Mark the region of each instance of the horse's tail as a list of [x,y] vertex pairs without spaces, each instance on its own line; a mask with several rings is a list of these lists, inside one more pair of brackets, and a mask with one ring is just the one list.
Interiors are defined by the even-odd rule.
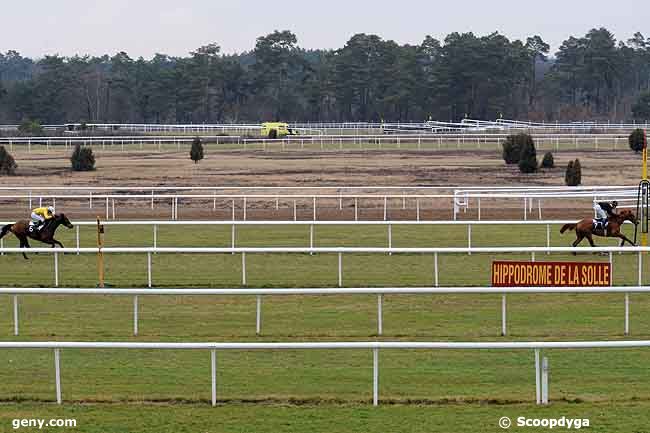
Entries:
[[2,227],[2,228],[0,231],[0,239],[1,239],[12,229],[13,225],[14,224],[10,224]]
[[575,230],[577,226],[577,224],[566,224],[561,228],[560,233],[563,234],[568,230]]

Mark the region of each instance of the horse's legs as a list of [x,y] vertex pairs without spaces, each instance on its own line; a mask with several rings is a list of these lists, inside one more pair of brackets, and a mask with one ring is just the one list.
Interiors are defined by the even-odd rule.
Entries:
[[615,235],[615,236],[621,239],[621,247],[624,246],[625,242],[627,241],[630,245],[635,246],[635,244],[624,235],[624,234],[620,232]]
[[55,239],[52,239],[53,244],[52,245],[54,248],[55,244],[62,248],[64,248],[64,245],[62,243]]
[[590,233],[586,235],[586,237],[588,240],[591,246],[592,247],[596,247],[595,242],[594,244],[592,233],[591,235]]
[[[29,244],[26,238],[22,237],[19,237],[20,244],[20,248],[30,248]],[[25,260],[29,260],[28,259],[27,255],[23,252],[22,254]]]
[[[584,234],[582,232],[578,231],[576,231],[576,239],[572,244],[573,247],[577,247],[584,238]],[[573,251],[573,255],[577,255],[577,253]]]

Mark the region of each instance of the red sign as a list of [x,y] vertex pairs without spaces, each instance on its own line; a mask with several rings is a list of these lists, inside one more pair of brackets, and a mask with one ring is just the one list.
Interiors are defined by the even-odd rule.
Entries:
[[575,287],[610,286],[612,281],[611,263],[545,262],[524,262],[496,261],[492,264],[492,287]]

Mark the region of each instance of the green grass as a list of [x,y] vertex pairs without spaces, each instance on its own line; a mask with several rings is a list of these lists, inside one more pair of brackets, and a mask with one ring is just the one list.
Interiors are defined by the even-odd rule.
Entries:
[[[218,357],[218,408],[210,408],[210,359],[207,351],[99,351],[63,350],[61,356],[64,407],[54,405],[53,351],[46,350],[4,350],[0,354],[0,431],[11,431],[11,418],[60,417],[78,418],[79,428],[70,431],[96,432],[337,431],[496,431],[500,416],[577,416],[590,418],[594,431],[644,431],[650,420],[649,350],[545,350],[551,366],[551,408],[534,407],[533,351],[380,351],[380,408],[369,407],[372,387],[372,353],[366,350],[322,351],[219,352]],[[132,337],[132,297],[20,296],[21,335],[14,338],[11,296],[0,296],[0,332],[4,340],[25,341],[359,341],[379,339],[413,341],[500,341],[500,297],[491,295],[391,296],[384,299],[384,337],[376,337],[376,298],[372,296],[328,296],[264,297],[262,335],[255,336],[255,297],[140,296],[140,336]],[[599,340],[623,338],[623,297],[616,295],[512,295],[508,297],[509,340]],[[248,284],[253,287],[335,287],[337,282],[336,255],[267,255],[247,256]],[[238,287],[241,283],[241,256],[175,255],[154,255],[154,284],[166,287]],[[425,255],[345,255],[343,261],[345,286],[403,286],[432,285],[433,257]],[[441,285],[488,285],[490,260],[527,258],[522,255],[464,255],[440,256]],[[25,262],[19,255],[0,256],[0,286],[52,285],[52,256],[40,254]],[[394,246],[466,246],[465,228],[395,227],[393,233]],[[316,246],[386,246],[386,231],[380,227],[316,227]],[[245,227],[237,231],[238,246],[308,246],[310,229]],[[527,231],[496,226],[473,228],[474,246],[545,245],[545,227]],[[163,227],[159,233],[159,246],[230,246],[230,227],[190,230],[190,236],[179,227]],[[117,286],[146,286],[146,257],[134,255],[107,256],[107,280]],[[60,257],[61,285],[87,287],[96,284],[95,256],[74,254]],[[650,339],[650,300],[644,295],[631,296],[631,329],[633,339]],[[108,226],[106,237],[109,246],[140,246],[152,244],[152,232]],[[615,284],[635,284],[637,276],[635,256],[614,255]],[[82,228],[82,246],[93,245],[92,229]],[[552,245],[565,245],[570,241],[553,230]],[[74,246],[74,231],[61,232],[63,242]],[[574,256],[541,256],[538,260],[575,260]],[[601,256],[579,255],[578,260],[607,260]]]
[[[586,431],[601,432],[647,432],[647,416],[640,411],[648,407],[646,403],[626,404],[576,404],[559,403],[547,408],[538,408],[520,404],[507,406],[474,404],[442,406],[385,406],[377,408],[349,405],[329,407],[315,406],[242,405],[230,404],[219,407],[165,405],[151,406],[116,404],[108,407],[100,405],[72,405],[60,407],[37,405],[10,405],[3,407],[4,417],[0,416],[0,430],[3,426],[10,432],[12,418],[72,418],[77,420],[78,427],[68,431],[91,433],[153,432],[162,433],[208,433],[225,432],[229,433],[256,432],[264,433],[321,431],[326,432],[435,432],[446,433],[464,431],[481,433],[500,431],[497,423],[502,416],[535,418],[552,417],[590,418],[590,428]],[[548,430],[512,427],[509,431],[539,432]],[[24,429],[15,431],[36,431]]]

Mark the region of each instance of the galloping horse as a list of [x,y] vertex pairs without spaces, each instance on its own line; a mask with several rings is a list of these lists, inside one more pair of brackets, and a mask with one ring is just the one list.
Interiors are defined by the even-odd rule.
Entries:
[[[50,219],[45,221],[43,227],[39,230],[35,228],[30,232],[29,221],[23,220],[2,227],[0,234],[0,240],[9,232],[14,234],[20,241],[20,248],[30,248],[28,238],[36,240],[50,245],[54,248],[56,244],[63,248],[63,244],[54,238],[54,234],[59,226],[63,225],[68,228],[73,228],[73,226],[67,217],[63,214],[55,215]],[[23,253],[23,258],[28,259],[27,255]]]
[[572,245],[575,247],[585,238],[587,238],[591,246],[595,247],[592,236],[594,235],[602,237],[615,237],[621,239],[621,247],[627,242],[633,246],[636,245],[624,235],[620,230],[621,226],[626,220],[636,224],[638,223],[637,219],[631,210],[624,210],[617,214],[610,216],[608,222],[606,229],[601,227],[594,228],[594,221],[590,218],[582,220],[575,224],[566,224],[561,228],[560,233],[564,233],[568,230],[575,230],[577,239]]

